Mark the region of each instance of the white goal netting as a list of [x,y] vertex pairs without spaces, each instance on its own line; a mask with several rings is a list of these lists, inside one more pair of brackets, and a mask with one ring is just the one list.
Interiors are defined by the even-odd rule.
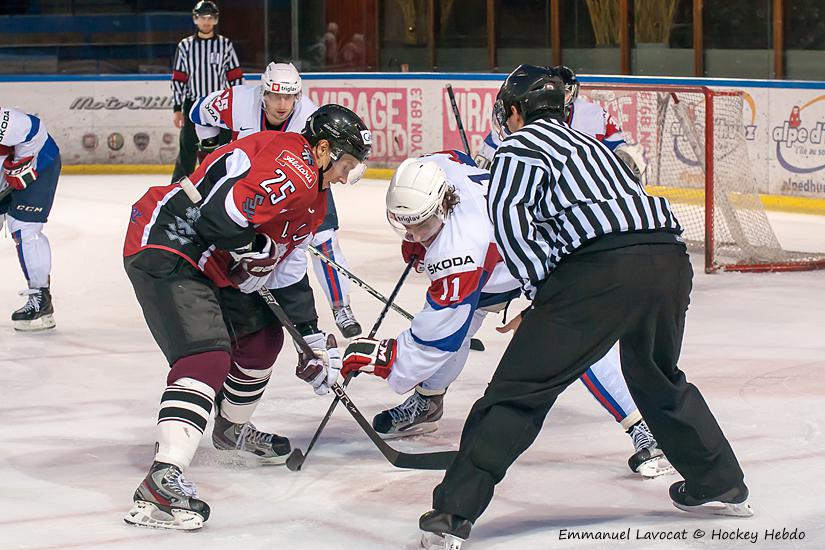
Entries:
[[736,91],[721,91],[700,87],[666,86],[621,86],[588,84],[582,87],[582,95],[601,104],[621,122],[628,141],[637,145],[636,155],[646,166],[643,179],[650,193],[667,197],[685,230],[684,237],[691,247],[705,249],[706,271],[721,269],[772,270],[808,269],[825,266],[825,255],[784,250],[772,228],[761,199],[748,150],[743,121],[743,93]]

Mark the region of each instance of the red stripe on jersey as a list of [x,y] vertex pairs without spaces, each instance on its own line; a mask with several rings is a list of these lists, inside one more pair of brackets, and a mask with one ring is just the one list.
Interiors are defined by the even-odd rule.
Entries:
[[494,243],[489,243],[487,253],[484,261],[483,268],[484,272],[491,274],[497,264],[503,262],[503,258]]
[[228,106],[225,112],[221,113],[221,117],[224,122],[228,128],[234,128],[233,121],[233,95],[232,88],[228,88]]
[[242,68],[236,68],[227,72],[226,77],[228,81],[243,79],[243,73],[241,69]]
[[188,74],[184,72],[176,70],[172,71],[172,80],[174,81],[186,83],[188,80]]
[[12,146],[4,145],[0,145],[0,155],[10,155],[14,153],[14,147]]
[[612,116],[607,115],[607,119],[605,125],[605,133],[602,139],[600,137],[600,142],[603,138],[607,138],[612,136],[617,133],[621,132],[620,127],[615,122]]

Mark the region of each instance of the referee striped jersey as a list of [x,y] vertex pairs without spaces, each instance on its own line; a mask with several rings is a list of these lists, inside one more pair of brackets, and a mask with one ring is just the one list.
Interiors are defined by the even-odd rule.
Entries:
[[512,275],[521,280],[526,295],[532,299],[538,284],[546,278],[566,256],[604,235],[645,231],[663,231],[680,234],[682,230],[666,199],[648,195],[627,166],[598,140],[553,119],[543,119],[531,123],[506,138],[495,154],[488,197],[488,210],[494,225],[496,242]]
[[231,41],[222,35],[215,34],[212,38],[203,39],[195,35],[183,39],[178,45],[173,66],[172,79],[173,102],[175,111],[181,110],[184,100],[189,99],[193,100],[219,90],[242,83],[243,76],[236,53]]

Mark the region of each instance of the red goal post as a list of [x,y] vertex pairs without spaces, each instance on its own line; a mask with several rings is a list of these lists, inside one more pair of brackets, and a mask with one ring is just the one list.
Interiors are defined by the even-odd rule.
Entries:
[[683,236],[692,249],[704,249],[706,271],[795,271],[825,268],[825,253],[785,250],[777,239],[762,202],[743,120],[744,92],[737,90],[717,90],[702,86],[582,83],[581,95],[599,103],[622,125],[625,136],[643,172],[643,181],[650,193],[667,197],[685,231]]

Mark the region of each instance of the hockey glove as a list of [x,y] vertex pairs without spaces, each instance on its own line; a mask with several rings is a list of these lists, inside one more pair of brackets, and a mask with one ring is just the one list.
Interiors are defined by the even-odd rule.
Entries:
[[376,375],[385,379],[389,376],[393,365],[396,353],[396,339],[390,339],[378,340],[370,338],[356,338],[350,342],[345,351],[341,373],[345,377],[351,372],[358,371]]
[[424,264],[423,260],[426,253],[426,248],[421,243],[408,241],[402,241],[401,251],[404,262],[408,264],[411,261],[413,257],[416,257],[416,262],[414,266],[415,271],[421,274],[424,270]]
[[229,272],[229,279],[244,293],[252,293],[263,287],[269,274],[274,270],[280,260],[281,250],[267,235],[257,233],[255,241],[249,247],[230,252],[231,256],[235,261]]
[[321,332],[304,336],[305,340],[314,351],[315,356],[308,357],[299,351],[299,360],[296,369],[296,376],[310,384],[317,395],[324,395],[328,393],[331,385],[336,382],[339,373],[342,367],[340,352],[337,347],[337,343],[334,335]]
[[16,190],[22,190],[35,181],[38,176],[33,166],[33,157],[25,157],[15,161],[10,155],[3,163],[3,168],[5,173],[5,177],[10,187]]

